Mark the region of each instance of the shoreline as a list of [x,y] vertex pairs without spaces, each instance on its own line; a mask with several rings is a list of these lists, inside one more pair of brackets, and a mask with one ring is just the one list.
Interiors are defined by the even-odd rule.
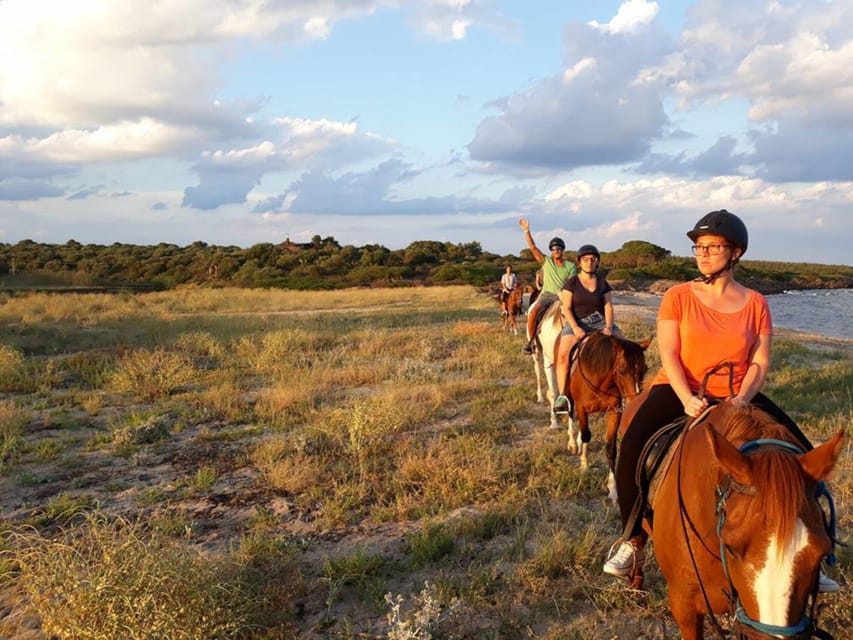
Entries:
[[[638,292],[633,291],[614,293],[613,299],[617,312],[617,318],[624,315],[632,316],[640,320],[654,324],[658,307],[661,299],[661,295],[648,292]],[[774,337],[778,339],[794,340],[806,343],[810,346],[825,350],[833,348],[841,350],[853,357],[853,339],[840,337],[828,336],[817,333],[777,326],[773,326]]]

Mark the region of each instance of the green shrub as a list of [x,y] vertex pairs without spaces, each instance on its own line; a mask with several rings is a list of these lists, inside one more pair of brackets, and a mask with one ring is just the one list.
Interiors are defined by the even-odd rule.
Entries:
[[421,531],[414,532],[406,537],[406,551],[413,565],[417,567],[423,567],[450,554],[454,548],[454,540],[451,534],[445,526],[440,524],[430,524]]

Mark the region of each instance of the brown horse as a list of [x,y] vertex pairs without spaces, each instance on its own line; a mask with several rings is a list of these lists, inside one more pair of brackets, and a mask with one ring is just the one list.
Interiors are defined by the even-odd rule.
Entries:
[[523,293],[521,287],[515,287],[508,295],[504,296],[500,303],[502,326],[505,331],[510,331],[516,336],[518,332],[517,323],[517,317],[522,314],[522,309]]
[[[832,637],[817,629],[814,613],[820,562],[834,548],[824,523],[824,515],[817,500],[823,488],[822,481],[833,468],[841,452],[845,433],[839,431],[830,441],[804,454],[786,427],[756,407],[736,408],[726,401],[710,410],[703,419],[694,420],[673,446],[668,462],[663,467],[643,525],[655,541],[655,554],[668,587],[670,608],[684,640],[702,640],[706,614],[720,634],[724,633],[714,614],[733,613],[733,626],[738,638],[791,638]],[[626,409],[621,428],[629,424],[642,396]],[[642,566],[631,575],[634,586],[642,586]]]
[[[651,337],[639,343],[594,331],[579,342],[572,355],[567,390],[572,402],[572,411],[568,420],[569,439],[568,448],[573,453],[580,451],[581,467],[588,468],[587,448],[592,436],[589,427],[589,415],[598,412],[606,412],[605,447],[610,472],[608,480],[609,498],[615,502],[615,470],[618,427],[622,413],[623,400],[629,400],[640,393],[647,367],[645,359],[645,352],[651,342]],[[573,419],[577,419],[577,429]]]
[[[615,483],[614,476],[617,430],[619,424],[623,399],[633,398],[639,392],[646,371],[645,352],[653,338],[638,343],[594,332],[581,343],[582,347],[575,350],[568,390],[574,401],[573,412],[568,419],[568,450],[573,454],[580,454],[581,468],[588,469],[588,444],[591,438],[588,421],[590,413],[607,412],[606,449],[610,472],[608,482],[610,498],[615,501]],[[557,387],[554,366],[557,340],[563,327],[559,300],[543,311],[537,325],[534,355],[534,367],[537,383],[537,402],[547,401],[550,408],[550,428],[560,428],[559,416],[552,409],[557,393]],[[579,428],[575,428],[575,418]]]

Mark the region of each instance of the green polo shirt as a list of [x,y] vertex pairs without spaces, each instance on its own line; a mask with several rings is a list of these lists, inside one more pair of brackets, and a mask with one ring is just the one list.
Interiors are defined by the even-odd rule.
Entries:
[[546,256],[543,265],[543,293],[550,293],[558,295],[562,289],[566,279],[577,273],[576,265],[572,262],[564,259],[562,267],[557,265],[552,256]]

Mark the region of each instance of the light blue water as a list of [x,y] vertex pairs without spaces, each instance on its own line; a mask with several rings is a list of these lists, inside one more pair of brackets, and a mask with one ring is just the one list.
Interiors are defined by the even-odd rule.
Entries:
[[831,337],[853,339],[853,289],[842,289],[828,290],[813,290],[791,291],[782,294],[766,296],[771,310],[774,326]]

